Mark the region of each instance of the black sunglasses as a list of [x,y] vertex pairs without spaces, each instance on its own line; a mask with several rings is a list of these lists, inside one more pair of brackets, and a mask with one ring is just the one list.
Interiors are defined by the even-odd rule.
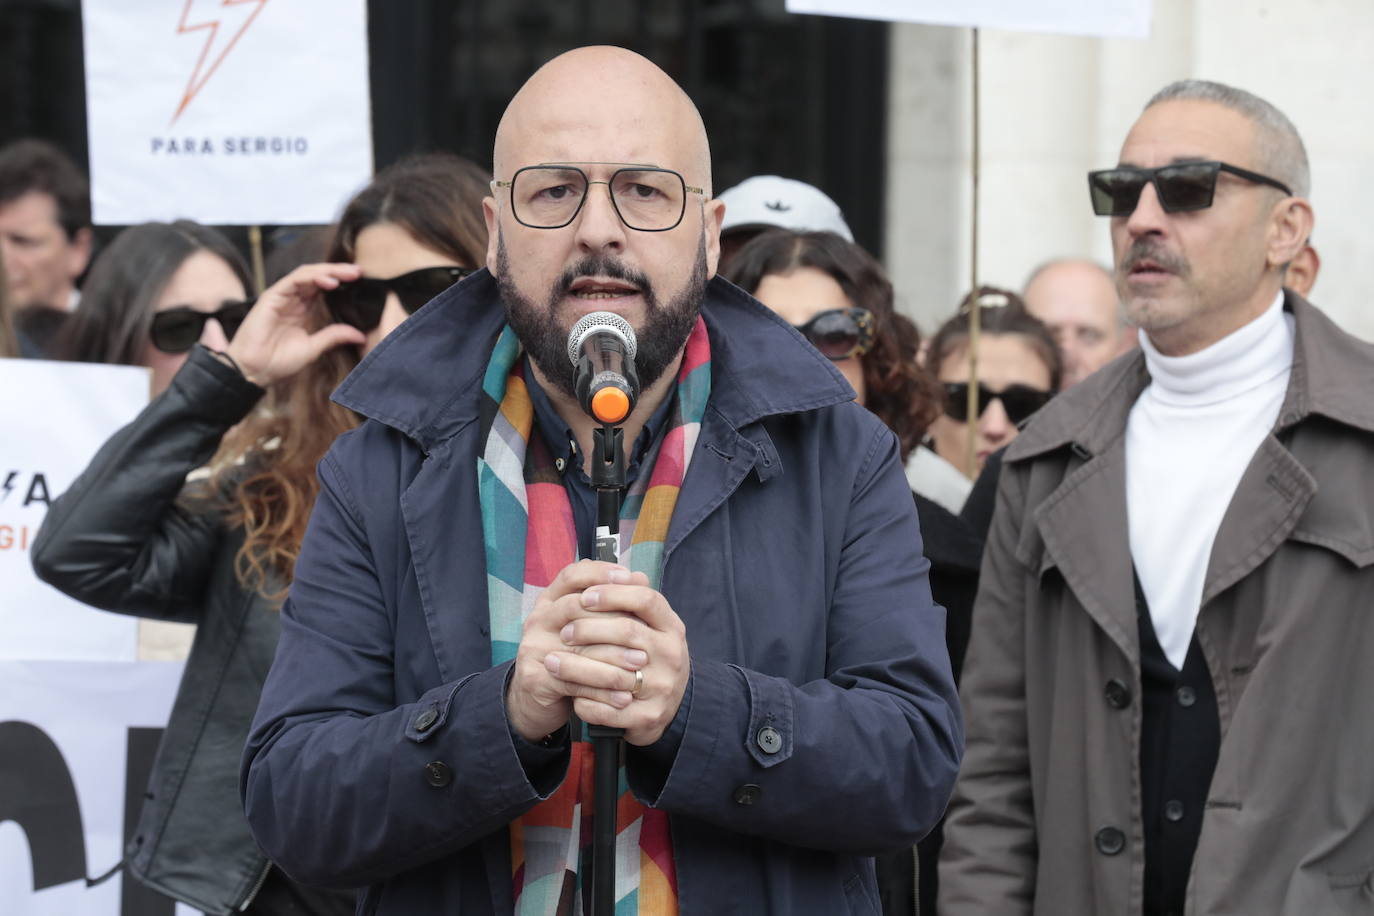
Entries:
[[1219,173],[1224,171],[1251,182],[1276,188],[1288,196],[1293,196],[1290,188],[1273,178],[1219,161],[1202,161],[1171,164],[1155,168],[1120,167],[1089,172],[1088,177],[1094,213],[1099,216],[1125,217],[1133,213],[1145,184],[1153,184],[1162,209],[1169,213],[1203,210],[1211,206]]
[[[1048,402],[1053,397],[1053,392],[1041,390],[1024,384],[1011,384],[1001,391],[993,391],[981,382],[977,384],[977,410],[980,418],[994,399],[999,400],[1012,424],[1020,424]],[[968,421],[968,403],[969,383],[943,383],[946,396],[945,412],[951,419],[961,422]]]
[[862,355],[870,350],[874,341],[873,318],[868,310],[860,308],[831,309],[818,313],[804,324],[793,326],[823,355],[834,362]]
[[395,292],[402,306],[408,314],[412,314],[460,280],[475,272],[475,268],[442,266],[418,269],[389,279],[362,277],[354,281],[342,282],[337,288],[323,292],[325,301],[335,320],[351,325],[365,332],[374,329],[380,322],[388,293]]
[[218,321],[228,339],[232,339],[253,305],[252,301],[227,301],[215,312],[204,312],[184,305],[159,312],[153,316],[150,329],[150,340],[156,348],[164,352],[173,354],[187,352],[198,342],[209,319],[213,318]]

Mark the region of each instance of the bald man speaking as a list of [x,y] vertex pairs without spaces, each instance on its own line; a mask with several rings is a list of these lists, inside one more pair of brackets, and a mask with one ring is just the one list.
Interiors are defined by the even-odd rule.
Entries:
[[[242,786],[253,833],[275,863],[301,882],[361,888],[360,912],[383,914],[585,913],[593,796],[586,723],[625,729],[616,832],[616,914],[878,913],[873,854],[914,844],[943,812],[962,753],[962,725],[943,640],[943,611],[931,602],[918,525],[891,432],[858,405],[842,376],[779,317],[715,275],[723,205],[712,198],[709,147],[699,113],[677,85],[649,61],[618,48],[580,48],[538,70],[509,104],[495,140],[487,267],[443,294],[396,330],[337,391],[336,400],[367,419],[320,462],[321,491],[283,612],[282,638],[244,758]],[[628,491],[620,518],[621,563],[590,561],[598,506],[589,468],[595,422],[580,409],[566,341],[575,322],[592,311],[613,311],[635,330],[641,396],[622,426]]]

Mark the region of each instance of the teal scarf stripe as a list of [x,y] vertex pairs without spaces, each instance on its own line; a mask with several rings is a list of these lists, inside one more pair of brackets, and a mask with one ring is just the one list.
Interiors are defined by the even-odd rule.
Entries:
[[488,363],[483,380],[483,392],[499,405],[504,396],[509,370],[514,364],[520,350],[520,342],[511,326],[506,325],[498,339]]

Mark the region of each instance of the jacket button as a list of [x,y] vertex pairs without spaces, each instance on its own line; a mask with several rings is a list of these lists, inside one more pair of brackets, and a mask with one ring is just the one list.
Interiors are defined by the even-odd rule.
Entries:
[[1185,811],[1183,803],[1177,800],[1170,800],[1165,804],[1164,811],[1164,816],[1168,821],[1176,823],[1183,819]]
[[432,787],[441,788],[447,786],[452,780],[452,772],[450,767],[441,761],[433,761],[425,765],[425,774],[426,780]]
[[413,723],[414,727],[417,731],[422,733],[426,731],[435,724],[438,718],[438,713],[432,709],[426,709],[417,716]]
[[778,753],[782,747],[782,739],[778,731],[774,728],[765,726],[756,733],[756,743],[763,752],[770,755]]
[[735,790],[733,798],[736,803],[743,806],[747,806],[755,804],[761,796],[761,789],[758,785],[752,784],[745,784],[740,786]]
[[1113,678],[1106,683],[1104,690],[1104,696],[1111,707],[1117,709],[1123,709],[1129,706],[1131,702],[1131,690],[1123,681]]
[[1125,847],[1125,837],[1121,830],[1113,827],[1104,827],[1095,834],[1095,845],[1099,852],[1108,856],[1114,856],[1120,853]]
[[1177,688],[1176,695],[1176,700],[1179,705],[1186,708],[1191,707],[1196,703],[1196,693],[1191,687],[1185,686]]

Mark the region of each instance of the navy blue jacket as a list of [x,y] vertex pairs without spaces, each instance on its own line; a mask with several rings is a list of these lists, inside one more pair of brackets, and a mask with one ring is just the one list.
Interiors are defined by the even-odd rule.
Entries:
[[[704,311],[712,346],[712,394],[665,546],[662,591],[685,624],[692,660],[691,704],[680,748],[668,768],[633,754],[628,777],[640,800],[669,812],[683,914],[878,913],[872,854],[913,844],[942,816],[962,754],[962,723],[943,636],[943,611],[931,601],[917,518],[891,431],[852,401],[852,391],[830,364],[771,312],[722,279],[710,282]],[[516,754],[503,707],[507,665],[491,666],[484,552],[476,477],[480,380],[504,317],[492,279],[482,270],[404,322],[339,389],[335,399],[370,419],[337,442],[319,466],[322,487],[283,614],[282,636],[245,753],[242,780],[247,815],[259,844],[293,877],[308,883],[366,887],[361,913],[510,913],[512,897],[508,823],[552,792],[565,775],[567,758],[529,778]],[[757,737],[766,725],[781,734],[781,745]]]

